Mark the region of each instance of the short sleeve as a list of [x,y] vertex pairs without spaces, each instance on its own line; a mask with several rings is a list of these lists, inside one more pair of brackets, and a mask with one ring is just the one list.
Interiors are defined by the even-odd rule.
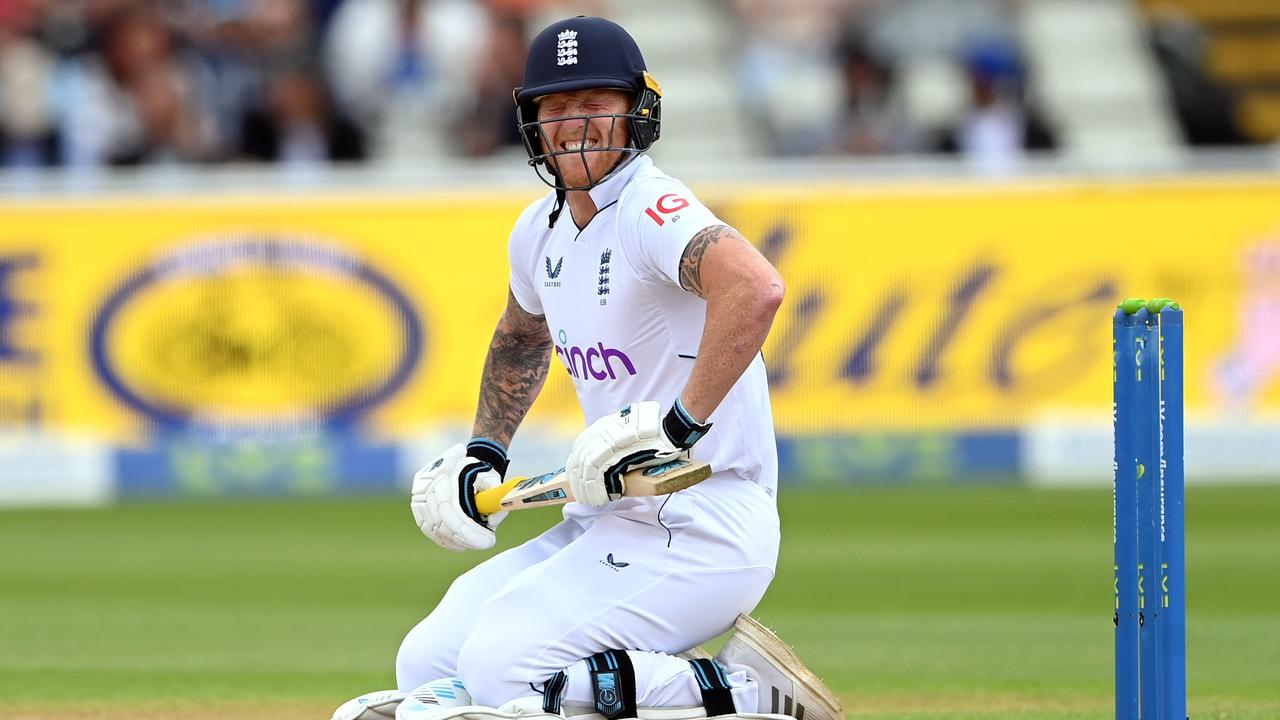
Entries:
[[725,224],[680,183],[668,179],[662,182],[646,183],[641,192],[634,193],[620,210],[633,216],[620,226],[632,232],[622,232],[620,242],[626,255],[641,275],[679,285],[679,266],[686,247],[691,239],[706,228]]
[[536,203],[523,213],[514,226],[508,241],[508,250],[510,269],[509,285],[512,295],[523,310],[532,315],[540,316],[544,314],[543,306],[534,286],[533,246],[535,241],[535,236],[530,230],[529,218],[536,214],[536,207],[541,203]]

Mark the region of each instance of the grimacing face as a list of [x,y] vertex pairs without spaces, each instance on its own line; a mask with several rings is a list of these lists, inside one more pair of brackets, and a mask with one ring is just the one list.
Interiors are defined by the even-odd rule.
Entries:
[[607,174],[624,153],[616,151],[602,151],[607,147],[626,147],[628,139],[628,122],[623,118],[602,117],[570,119],[559,121],[555,119],[587,115],[625,114],[631,110],[631,95],[625,91],[612,89],[588,89],[548,95],[537,100],[538,119],[542,124],[544,152],[563,154],[549,157],[547,161],[568,188],[585,187]]

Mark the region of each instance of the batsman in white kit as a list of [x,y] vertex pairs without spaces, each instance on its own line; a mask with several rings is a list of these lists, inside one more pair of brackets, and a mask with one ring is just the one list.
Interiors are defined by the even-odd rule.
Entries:
[[[644,153],[660,136],[661,93],[630,34],[606,18],[578,17],[554,23],[532,40],[523,86],[515,90],[517,118],[532,165],[552,190],[521,213],[509,238],[510,292],[484,366],[473,440],[450,448],[415,475],[411,503],[418,526],[437,544],[454,551],[491,548],[506,512],[480,513],[474,494],[501,485],[508,463],[506,449],[555,361],[570,375],[587,421],[564,463],[572,498],[560,523],[531,541],[495,556],[457,578],[436,608],[405,636],[396,660],[397,689],[364,695],[341,705],[334,719],[497,720],[518,717],[692,718],[735,716],[830,720],[843,715],[835,697],[776,636],[748,616],[773,579],[779,545],[776,449],[762,348],[783,295],[782,279],[767,260],[678,181],[660,171]],[[687,489],[660,497],[626,497],[624,473],[685,457],[711,464],[712,476]],[[733,628],[734,633],[714,659],[697,646]]]

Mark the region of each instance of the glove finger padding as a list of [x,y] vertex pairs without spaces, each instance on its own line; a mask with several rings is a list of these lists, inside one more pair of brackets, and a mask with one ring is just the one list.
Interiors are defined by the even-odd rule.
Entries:
[[411,499],[411,509],[416,522],[422,532],[442,547],[454,551],[491,548],[496,542],[495,528],[506,516],[505,512],[486,516],[480,515],[476,509],[474,495],[476,491],[492,488],[501,484],[501,476],[488,464],[468,456],[465,447],[457,443],[415,475]]
[[617,413],[600,418],[578,436],[566,464],[566,471],[575,500],[597,507],[622,495],[625,489],[622,475],[628,470],[662,463],[681,453],[681,449],[672,444],[663,431],[661,407],[657,402],[647,401],[627,406]]
[[[482,491],[498,487],[503,483],[503,479],[495,470],[476,475],[471,494],[473,504],[475,495]],[[481,516],[484,523],[491,531],[495,531],[508,515],[508,511],[503,511]]]

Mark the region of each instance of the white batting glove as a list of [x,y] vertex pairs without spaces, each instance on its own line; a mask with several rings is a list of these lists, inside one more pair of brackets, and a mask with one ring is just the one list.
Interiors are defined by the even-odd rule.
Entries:
[[500,485],[507,465],[505,454],[501,447],[489,441],[473,440],[467,447],[457,443],[419,471],[414,478],[411,499],[412,514],[421,531],[440,546],[453,551],[490,549],[496,542],[495,529],[507,515],[505,511],[486,516],[479,513],[475,503],[475,493]]
[[632,404],[613,414],[598,419],[582,432],[575,441],[566,463],[566,472],[575,500],[597,507],[622,496],[624,491],[623,474],[632,469],[660,464],[683,454],[710,429],[711,425],[695,422],[678,400],[664,417],[658,402],[646,401]]

